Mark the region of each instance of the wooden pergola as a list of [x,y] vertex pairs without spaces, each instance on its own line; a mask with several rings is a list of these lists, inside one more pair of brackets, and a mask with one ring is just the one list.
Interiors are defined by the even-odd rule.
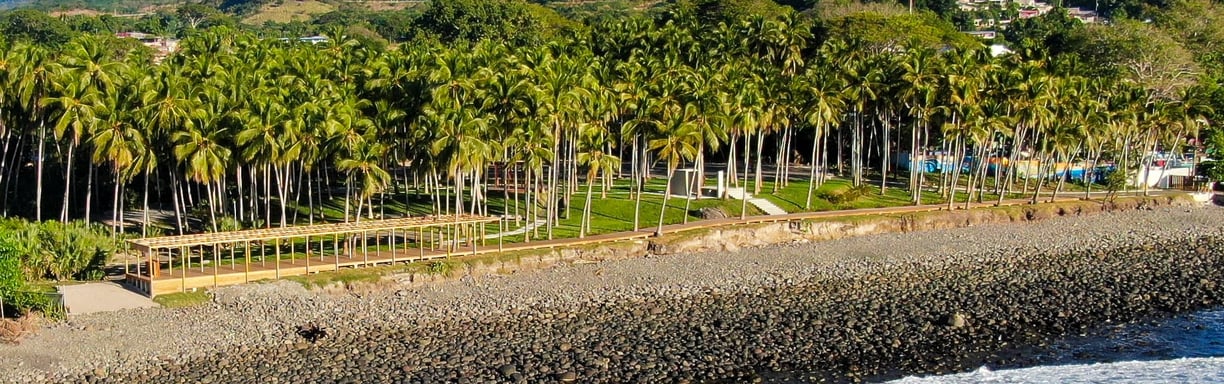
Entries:
[[199,288],[236,284],[257,280],[335,270],[347,267],[414,261],[455,254],[477,253],[478,248],[485,245],[490,224],[497,222],[497,246],[500,251],[505,222],[502,218],[470,215],[449,215],[272,228],[137,239],[128,241],[130,248],[141,256],[134,263],[129,259],[125,265],[135,265],[135,270],[125,270],[127,281],[150,296]]

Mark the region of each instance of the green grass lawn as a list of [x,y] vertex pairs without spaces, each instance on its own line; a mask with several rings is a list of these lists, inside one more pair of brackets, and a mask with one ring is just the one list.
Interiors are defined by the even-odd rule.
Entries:
[[159,295],[153,298],[154,302],[166,308],[181,308],[201,305],[211,300],[211,296],[204,290],[196,290],[197,291],[171,293]]
[[[663,194],[666,188],[663,178],[653,178],[644,186],[639,211],[629,180],[616,180],[605,194],[597,184],[592,194],[590,236],[634,230],[634,214],[637,210],[638,230],[652,230],[658,225],[664,201]],[[814,189],[810,211],[823,211],[907,206],[912,204],[905,180],[894,180],[882,195],[877,182],[869,181],[857,198],[836,202],[830,201],[853,188],[849,179],[833,178]],[[387,193],[375,198],[375,218],[434,215],[433,199],[422,190],[401,187],[398,193]],[[719,208],[729,217],[739,217],[743,205],[740,200],[709,198],[695,199],[689,202],[689,210],[685,210],[685,198],[671,197],[661,220],[666,225],[701,220],[700,210],[704,208]],[[805,212],[809,182],[804,178],[794,178],[775,192],[773,181],[764,182],[760,196],[790,213]],[[487,197],[489,215],[519,216],[521,220],[511,220],[507,231],[513,231],[531,223],[530,205],[523,199],[526,195],[490,190]],[[552,229],[552,238],[574,238],[579,236],[587,187],[583,185],[571,197],[570,208],[561,210],[561,218]],[[262,248],[253,247],[248,256],[244,248],[221,251],[221,263],[241,265],[249,258],[252,264],[262,264],[279,259],[271,243]],[[342,222],[345,215],[345,202],[342,196],[334,196],[329,200],[314,205],[317,211],[314,223]],[[303,238],[281,245],[280,260],[301,260],[307,258],[307,248]],[[501,240],[506,243],[524,242],[529,234],[532,240],[549,239],[547,226],[541,225],[523,233],[506,235]],[[937,204],[946,202],[934,188],[939,182],[940,175],[928,175],[923,197],[924,204]],[[289,206],[290,219],[300,226],[309,223],[310,206]],[[315,237],[310,244],[311,257],[317,258],[321,248],[328,257],[335,253],[333,238],[325,238],[322,248]],[[1082,187],[1067,182],[1063,193],[1082,192]],[[380,244],[368,244],[369,251],[388,250],[390,246],[384,242]],[[485,235],[493,235],[498,231],[495,223],[485,227]],[[747,215],[764,214],[749,203]],[[439,198],[450,202],[454,197],[444,190]],[[968,195],[961,190],[957,195],[957,202],[964,202]],[[201,268],[200,260],[195,257],[188,267]],[[990,201],[997,199],[997,195],[987,193],[981,200]],[[994,178],[987,178],[987,190],[993,190]],[[1052,191],[1054,184],[1048,182],[1042,194]],[[497,239],[485,239],[486,246],[496,245]],[[470,210],[470,200],[464,196],[465,211]],[[962,175],[960,189],[967,185],[967,176]],[[535,212],[542,216],[546,209],[541,205]],[[357,205],[352,203],[348,209],[355,213]],[[1016,191],[1024,185],[1016,182]],[[1023,197],[1012,193],[1009,198]],[[470,234],[459,234],[464,239]],[[183,268],[177,262],[174,268]]]
[[[600,188],[597,184],[591,196],[591,217],[590,234],[600,234],[632,230],[636,203],[629,180],[617,180],[606,194],[601,193]],[[375,214],[382,213],[387,217],[432,215],[434,211],[430,196],[419,190],[410,190],[397,194],[389,193],[382,197],[381,205],[376,197]],[[667,200],[667,210],[663,214],[664,225],[682,223],[687,215],[688,220],[701,220],[699,210],[703,208],[720,208],[730,217],[739,217],[741,210],[741,201],[712,198],[695,199],[690,203],[689,210],[685,211],[685,199],[674,197]],[[657,226],[663,205],[666,185],[661,178],[655,178],[644,186],[638,217],[639,228],[645,229]],[[579,192],[572,195],[569,209],[562,207],[560,213],[561,219],[553,228],[553,238],[578,237],[586,196],[586,185],[579,187]],[[488,191],[488,210],[490,215],[507,215],[523,217],[523,221],[517,224],[526,224],[532,214],[529,204],[523,200],[526,195],[519,193],[517,200],[513,193],[506,194],[500,191]],[[345,213],[344,199],[338,196],[316,208],[322,214],[322,219],[331,222],[342,221]],[[298,223],[302,223],[310,208],[304,205],[296,207],[299,214]],[[747,215],[762,214],[759,210],[749,205]],[[522,241],[523,235],[506,237],[506,241]],[[535,212],[542,217],[546,210],[542,203]],[[449,201],[455,198],[447,192],[443,192],[442,198]],[[464,211],[470,211],[470,200],[465,198]],[[539,237],[546,237],[546,228],[539,228]],[[350,212],[356,210],[356,205],[349,205]]]

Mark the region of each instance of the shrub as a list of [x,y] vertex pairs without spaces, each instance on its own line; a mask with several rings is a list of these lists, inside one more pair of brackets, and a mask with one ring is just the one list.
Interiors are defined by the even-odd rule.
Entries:
[[1128,174],[1124,169],[1120,168],[1108,173],[1104,179],[1105,188],[1107,192],[1106,200],[1111,201],[1112,202],[1116,196],[1116,193],[1124,189],[1128,186],[1129,180]]
[[36,223],[16,219],[0,220],[0,238],[8,239],[13,253],[17,255],[22,267],[23,280],[29,281],[47,278],[57,280],[73,279],[84,280],[96,280],[103,276],[103,267],[109,256],[115,251],[117,243],[108,234],[104,226],[77,221],[66,223],[51,221]]
[[60,318],[64,315],[47,295],[37,292],[32,292],[26,285],[26,280],[19,256],[17,252],[17,247],[11,239],[0,238],[0,304],[5,315],[13,314],[6,309],[9,308],[16,309],[16,313],[23,314],[33,311],[42,312],[51,318]]
[[1217,182],[1224,181],[1224,161],[1218,160],[1214,160],[1212,161],[1206,161],[1202,162],[1197,165],[1196,174],[1204,176],[1209,180]]
[[426,272],[430,274],[445,276],[451,276],[453,269],[453,265],[448,262],[439,260],[437,261],[433,261],[427,264],[426,268]]
[[872,186],[865,184],[861,184],[861,185],[839,190],[820,192],[817,197],[828,201],[834,204],[843,204],[852,202],[872,192],[873,188]]

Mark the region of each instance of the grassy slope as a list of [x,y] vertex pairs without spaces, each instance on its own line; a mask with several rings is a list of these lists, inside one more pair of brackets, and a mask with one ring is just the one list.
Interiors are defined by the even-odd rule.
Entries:
[[326,13],[335,10],[334,6],[320,1],[312,0],[286,0],[282,2],[272,2],[261,7],[260,11],[244,19],[244,23],[255,25],[260,25],[268,21],[283,23],[296,20],[303,21],[308,21],[315,15]]

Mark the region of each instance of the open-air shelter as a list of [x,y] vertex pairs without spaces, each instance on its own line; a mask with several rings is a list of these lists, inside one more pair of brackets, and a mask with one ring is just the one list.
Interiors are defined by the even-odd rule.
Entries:
[[127,260],[126,281],[149,296],[226,285],[370,265],[414,261],[457,254],[475,253],[485,244],[491,225],[496,222],[498,248],[502,246],[500,234],[506,225],[503,219],[496,217],[465,215],[447,215],[300,226],[294,226],[135,239],[127,241],[139,260]]

